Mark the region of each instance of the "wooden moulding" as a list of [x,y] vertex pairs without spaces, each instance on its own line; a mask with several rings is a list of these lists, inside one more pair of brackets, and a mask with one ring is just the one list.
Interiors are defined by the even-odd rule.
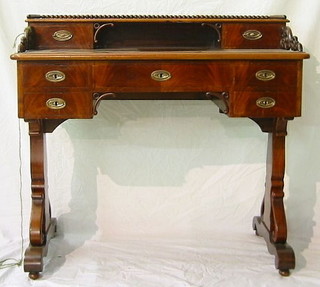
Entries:
[[17,53],[12,55],[10,59],[21,61],[33,61],[78,60],[141,60],[224,60],[301,60],[309,58],[309,54],[302,52],[295,52],[278,49],[263,49],[259,50],[245,49],[221,50],[217,51],[163,51],[160,53],[157,51],[145,51],[141,52],[137,51],[128,51],[100,49],[95,50],[87,49],[63,49],[61,50],[39,50],[29,51],[25,53]]

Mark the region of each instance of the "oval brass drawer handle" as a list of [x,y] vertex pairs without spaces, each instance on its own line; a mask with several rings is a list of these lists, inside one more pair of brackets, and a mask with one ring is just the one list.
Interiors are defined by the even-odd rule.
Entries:
[[51,109],[57,110],[58,109],[62,109],[66,107],[66,101],[60,98],[51,98],[46,101],[46,106]]
[[156,70],[151,73],[151,78],[156,81],[166,81],[170,79],[171,77],[171,76],[170,72],[169,72],[165,70]]
[[256,105],[261,108],[271,108],[275,106],[276,102],[273,98],[269,97],[261,97],[256,100]]
[[259,70],[255,75],[258,80],[263,81],[268,81],[273,80],[276,76],[275,72],[271,70]]
[[262,34],[260,31],[256,30],[249,30],[245,31],[242,35],[245,39],[250,40],[256,40],[261,39],[263,35]]
[[62,42],[70,40],[73,36],[73,35],[70,31],[64,30],[58,30],[60,31],[55,31],[53,35],[51,36],[57,41],[58,41]]
[[47,81],[54,82],[59,82],[64,81],[66,77],[64,73],[60,71],[50,71],[46,73],[45,77]]

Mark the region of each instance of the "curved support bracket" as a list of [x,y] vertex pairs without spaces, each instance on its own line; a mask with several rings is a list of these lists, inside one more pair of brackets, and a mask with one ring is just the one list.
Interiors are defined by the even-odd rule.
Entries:
[[253,121],[259,126],[262,132],[271,133],[273,129],[273,124],[274,118],[249,118]]
[[217,105],[219,109],[222,113],[227,114],[229,111],[229,107],[228,102],[229,96],[228,92],[207,92],[206,95],[207,98],[212,101]]
[[[275,118],[249,118],[253,121],[259,126],[262,132],[271,133],[275,130],[278,134],[280,129],[279,124],[281,123],[286,125],[288,120],[293,120],[293,117],[289,118],[285,118],[283,120],[285,121],[279,121],[279,119]],[[286,134],[286,127],[285,129],[285,136]]]
[[93,114],[96,115],[98,114],[98,110],[97,110],[99,106],[101,100],[106,100],[112,98],[113,100],[116,96],[115,94],[110,92],[111,93],[94,93],[93,96]]
[[216,32],[218,36],[217,43],[220,43],[221,41],[221,29],[222,25],[219,23],[212,24],[208,23],[203,23],[200,25],[204,26],[208,26],[214,29]]
[[44,120],[43,126],[45,134],[46,133],[51,133],[61,124],[68,119],[60,119],[62,120],[58,119],[60,120]]
[[99,23],[95,23],[94,26],[95,30],[96,30],[94,34],[94,43],[98,43],[98,41],[97,37],[99,32],[103,29],[108,26],[112,27],[115,25],[112,23],[107,23],[100,25]]
[[[41,128],[43,133],[51,133],[61,124],[68,119],[43,119],[45,120],[41,120]],[[30,123],[31,122],[36,121],[34,120],[25,120],[25,121]]]

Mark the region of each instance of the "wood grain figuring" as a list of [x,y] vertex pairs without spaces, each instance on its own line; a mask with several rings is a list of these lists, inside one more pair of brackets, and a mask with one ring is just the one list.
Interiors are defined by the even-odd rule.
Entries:
[[[223,89],[227,89],[232,85],[234,76],[233,69],[228,62],[210,63],[212,62],[191,62],[193,61],[181,62],[174,61],[168,62],[164,62],[144,61],[143,63],[135,61],[131,62],[126,61],[124,62],[99,62],[94,67],[94,74],[95,84],[94,89],[97,91],[104,91],[109,90],[115,92],[204,92],[211,90],[219,91]],[[170,72],[171,78],[165,81],[156,81],[151,78],[151,73],[156,70],[164,70]]]
[[[251,61],[241,62],[239,61],[234,63],[236,67],[235,77],[238,83],[238,87],[256,87],[256,88],[264,91],[269,90],[287,90],[288,87],[292,87],[296,88],[298,81],[299,71],[301,67],[300,65],[300,61]],[[265,81],[257,79],[256,73],[261,70],[272,70],[275,74],[275,78],[269,81]]]
[[[24,99],[24,110],[23,118],[28,119],[56,119],[77,118],[77,119],[88,118],[86,119],[92,118],[93,114],[92,109],[92,93],[85,91],[83,92],[67,90],[69,91],[61,91],[47,91],[46,93],[40,92],[26,93]],[[66,106],[61,109],[50,109],[46,104],[47,101],[53,98],[57,98],[62,99],[66,102]]]
[[[72,87],[73,89],[86,88],[90,87],[90,82],[92,81],[91,74],[91,66],[84,62],[55,62],[49,63],[39,62],[27,62],[21,66],[21,70],[23,79],[23,83],[24,91],[31,92],[29,91],[38,90],[44,88],[53,89],[64,88],[68,88]],[[65,80],[58,82],[51,82],[46,79],[46,73],[51,71],[62,71],[65,75]]]
[[[252,117],[257,118],[280,117],[295,117],[301,115],[301,103],[300,94],[294,89],[287,90],[282,92],[277,90],[264,92],[247,89],[243,91],[235,91],[230,94],[229,107],[229,111],[228,115],[231,117]],[[256,101],[263,95],[265,97],[269,97],[275,99],[275,106],[271,108],[261,108],[256,105]]]
[[[88,41],[89,39],[93,39],[93,29],[91,24],[81,23],[74,24],[70,23],[35,23],[30,25],[34,32],[34,49],[40,49],[38,50],[49,49],[64,49],[69,48],[88,49],[92,49],[93,45],[92,41]],[[53,38],[54,33],[61,30],[65,30],[69,31],[72,35],[71,39],[67,41],[58,41]]]
[[[254,121],[268,136],[266,182],[260,215],[253,218],[253,229],[265,240],[268,250],[275,258],[275,267],[282,276],[288,276],[295,265],[295,256],[292,248],[287,242],[287,225],[284,206],[285,142],[288,121],[301,114],[302,83],[302,61],[310,56],[302,51],[302,46],[287,25],[286,16],[136,16],[30,15],[27,20],[28,28],[21,40],[19,52],[10,56],[17,61],[18,77],[18,116],[29,122],[31,179],[31,195],[30,244],[25,253],[24,268],[31,279],[37,279],[44,268],[43,259],[47,252],[50,239],[56,230],[56,220],[52,218],[47,184],[45,134],[50,133],[67,119],[89,119],[98,113],[101,100],[174,100],[210,100],[218,106],[219,111],[230,117],[247,117]],[[53,36],[58,30],[63,41],[56,40]],[[248,39],[245,35],[257,36]]]
[[[240,47],[244,49],[248,48],[253,49],[280,49],[280,43],[282,32],[282,28],[285,27],[285,23],[282,25],[271,23],[266,24],[258,23],[249,24],[247,23],[240,23],[236,24],[232,23],[227,23],[223,25],[222,36],[222,48],[227,49],[236,49]],[[243,34],[249,30],[256,30],[261,32],[262,36],[259,40],[248,40],[243,37]]]

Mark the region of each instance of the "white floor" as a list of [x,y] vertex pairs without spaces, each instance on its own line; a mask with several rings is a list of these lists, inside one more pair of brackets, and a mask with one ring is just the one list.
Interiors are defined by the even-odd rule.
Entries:
[[[305,249],[306,242],[296,242],[292,239],[292,245],[295,249],[297,262],[296,268],[289,277],[281,277],[274,267],[274,257],[267,252],[263,239],[249,232],[245,234],[221,234],[206,240],[201,239],[187,240],[180,239],[164,240],[151,239],[145,240],[120,240],[100,241],[90,240],[82,241],[81,238],[72,236],[66,237],[59,235],[51,241],[50,250],[45,262],[45,269],[41,278],[36,281],[31,281],[19,266],[1,270],[0,275],[0,283],[1,287],[30,286],[88,286],[92,287],[99,286],[137,286],[141,287],[202,286],[208,287],[213,286],[259,287],[296,286],[320,286],[320,263],[319,258],[320,252],[316,244],[311,242]],[[11,253],[19,252],[18,248]]]

